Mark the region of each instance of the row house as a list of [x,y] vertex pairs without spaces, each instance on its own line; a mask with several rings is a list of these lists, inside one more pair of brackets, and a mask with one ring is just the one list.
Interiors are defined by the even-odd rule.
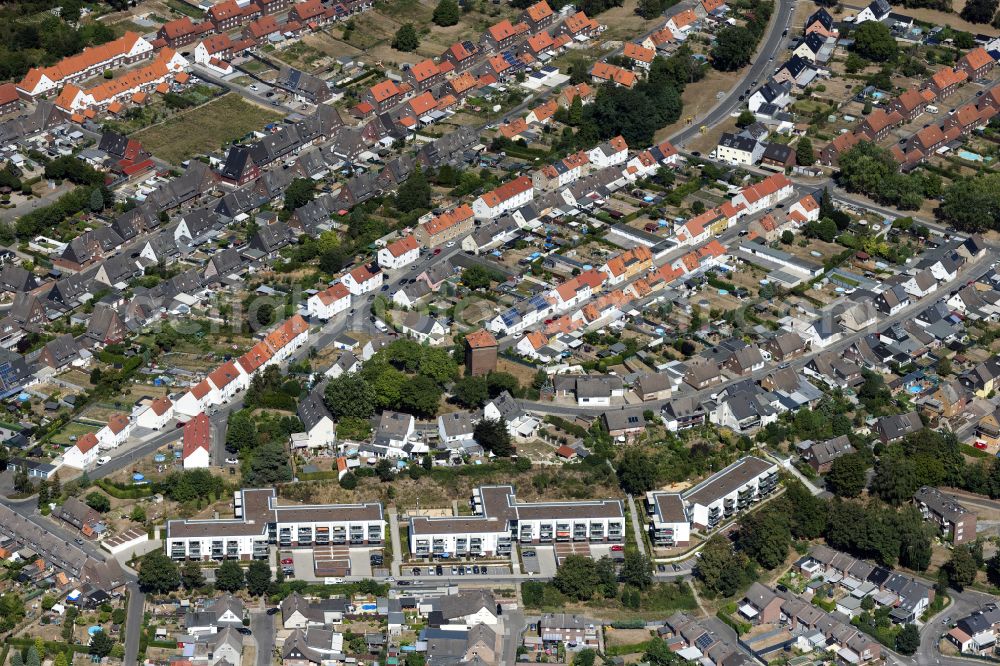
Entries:
[[554,191],[576,181],[581,178],[589,167],[590,162],[587,153],[580,151],[554,163],[543,167],[533,172],[531,177],[534,187],[541,190]]
[[892,99],[889,106],[890,110],[896,112],[902,117],[904,122],[910,122],[923,113],[927,106],[936,99],[936,95],[931,88],[918,89],[912,88]]
[[768,208],[772,208],[793,194],[793,183],[783,174],[774,174],[766,178],[759,183],[742,188],[739,193],[731,199],[732,206],[744,208],[744,214],[751,215]]
[[850,131],[837,136],[824,147],[820,152],[820,160],[823,165],[830,166],[836,166],[839,160],[839,156],[845,153],[864,139],[860,134]]
[[582,11],[579,11],[566,18],[564,22],[559,26],[556,35],[565,35],[574,40],[583,41],[597,34],[602,30],[602,26],[596,21],[588,16]]
[[505,19],[489,27],[482,37],[482,43],[485,47],[495,51],[499,51],[504,50],[512,46],[530,31],[528,24],[521,22],[516,25]]
[[448,61],[453,67],[455,72],[461,73],[478,63],[477,55],[481,52],[479,48],[473,41],[464,41],[462,42],[457,42],[451,46],[442,54],[441,59],[442,63]]
[[61,85],[84,80],[100,75],[107,69],[119,69],[153,56],[154,47],[138,34],[130,31],[119,38],[98,46],[84,48],[81,53],[65,58],[54,65],[42,68],[32,68],[16,86],[20,96],[30,99],[53,92]]
[[534,194],[532,178],[527,176],[521,176],[479,196],[473,203],[472,209],[477,219],[492,219],[502,214],[519,208],[532,201]]
[[436,247],[467,233],[473,228],[476,215],[471,207],[465,203],[453,209],[445,212],[419,225],[415,231],[414,235],[421,245],[428,248]]
[[875,142],[880,141],[888,135],[889,131],[903,122],[903,118],[897,111],[892,111],[888,113],[882,109],[876,109],[866,117],[859,127],[857,131],[871,141]]
[[976,81],[987,77],[996,64],[994,59],[983,47],[976,47],[969,51],[956,63],[956,67],[965,72],[969,81]]
[[594,63],[591,72],[592,81],[595,83],[613,83],[614,85],[631,89],[635,86],[638,80],[634,72],[615,65],[600,61]]
[[166,82],[186,76],[185,71],[189,66],[185,58],[171,48],[165,48],[160,51],[155,60],[143,67],[131,70],[114,79],[105,80],[91,88],[84,90],[71,83],[67,83],[55,100],[56,107],[67,113],[75,113],[94,108],[103,109],[116,102],[128,99],[141,92],[148,92]]
[[533,32],[545,29],[555,21],[555,14],[550,6],[545,0],[542,0],[527,8],[522,16],[522,21],[528,24]]
[[929,88],[939,100],[951,95],[962,85],[968,80],[968,72],[964,69],[954,69],[950,67],[945,67],[936,72],[924,85],[925,88]]
[[624,47],[623,55],[632,61],[635,67],[645,70],[649,69],[656,54],[655,50],[646,47],[632,42],[627,42]]
[[244,21],[249,21],[259,17],[260,13],[259,7],[253,3],[248,4],[245,9],[234,0],[225,0],[210,7],[208,11],[208,19],[213,24],[216,32],[222,33],[227,32],[243,24]]
[[376,112],[382,113],[387,111],[394,106],[404,98],[404,93],[392,80],[386,79],[368,88],[363,98],[366,101],[373,107]]
[[644,245],[639,245],[610,259],[598,269],[608,276],[608,285],[618,285],[648,270],[652,265],[652,251]]
[[193,43],[207,33],[214,32],[215,28],[209,20],[195,25],[188,16],[163,23],[156,35],[165,42],[168,47],[175,48]]
[[968,510],[956,499],[952,496],[946,495],[936,488],[923,486],[914,493],[913,502],[924,518],[937,524],[942,538],[956,546],[974,542],[977,536],[976,524],[977,520],[976,514]]
[[439,65],[430,59],[426,59],[412,66],[406,71],[406,79],[417,92],[429,89],[443,82],[444,78],[444,74]]

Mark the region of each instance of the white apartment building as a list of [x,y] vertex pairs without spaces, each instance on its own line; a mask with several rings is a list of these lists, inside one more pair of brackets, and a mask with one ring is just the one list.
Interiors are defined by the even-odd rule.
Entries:
[[331,545],[373,545],[383,543],[385,527],[382,505],[376,502],[346,505],[279,505],[274,488],[241,490],[234,493],[235,518],[167,521],[165,544],[167,554],[173,559],[219,560],[224,559],[267,559],[270,545],[286,548]]
[[376,291],[381,288],[384,279],[382,271],[377,266],[371,265],[364,265],[358,267],[346,274],[341,278],[341,282],[346,286],[352,296],[360,296],[364,294]]
[[650,517],[649,533],[653,546],[664,548],[689,545],[690,539],[690,525],[682,496],[678,493],[648,492],[646,496],[647,510]]
[[752,456],[741,459],[681,494],[691,523],[702,528],[713,528],[721,521],[729,518],[746,509],[774,490],[778,481],[778,468],[777,464]]
[[526,503],[517,502],[513,485],[479,487],[473,493],[471,505],[475,515],[470,517],[411,517],[409,527],[409,546],[411,554],[420,557],[504,556],[510,553],[514,543],[597,542],[622,542],[624,538],[624,512],[620,500]]

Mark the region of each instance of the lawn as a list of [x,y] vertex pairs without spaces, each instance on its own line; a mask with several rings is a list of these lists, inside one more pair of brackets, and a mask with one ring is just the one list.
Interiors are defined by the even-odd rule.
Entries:
[[75,421],[70,421],[57,433],[52,438],[51,442],[65,446],[70,446],[75,440],[69,439],[72,437],[78,438],[89,432],[95,433],[100,429],[96,426],[82,423]]
[[154,155],[175,164],[194,156],[218,149],[226,144],[243,137],[250,132],[261,128],[268,123],[280,120],[283,115],[246,102],[236,94],[227,94],[209,103],[174,116],[161,124],[139,131],[134,136]]

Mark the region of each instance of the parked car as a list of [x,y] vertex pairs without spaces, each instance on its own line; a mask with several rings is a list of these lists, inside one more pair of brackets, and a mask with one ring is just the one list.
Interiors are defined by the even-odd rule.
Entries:
[[101,466],[106,464],[110,462],[111,458],[107,456],[102,456],[97,459],[96,464],[97,466]]

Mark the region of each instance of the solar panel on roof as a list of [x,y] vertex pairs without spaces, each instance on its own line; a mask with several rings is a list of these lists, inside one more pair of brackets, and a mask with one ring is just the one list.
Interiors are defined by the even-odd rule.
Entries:
[[700,636],[695,642],[695,647],[703,651],[714,642],[713,638],[710,634],[706,633]]

